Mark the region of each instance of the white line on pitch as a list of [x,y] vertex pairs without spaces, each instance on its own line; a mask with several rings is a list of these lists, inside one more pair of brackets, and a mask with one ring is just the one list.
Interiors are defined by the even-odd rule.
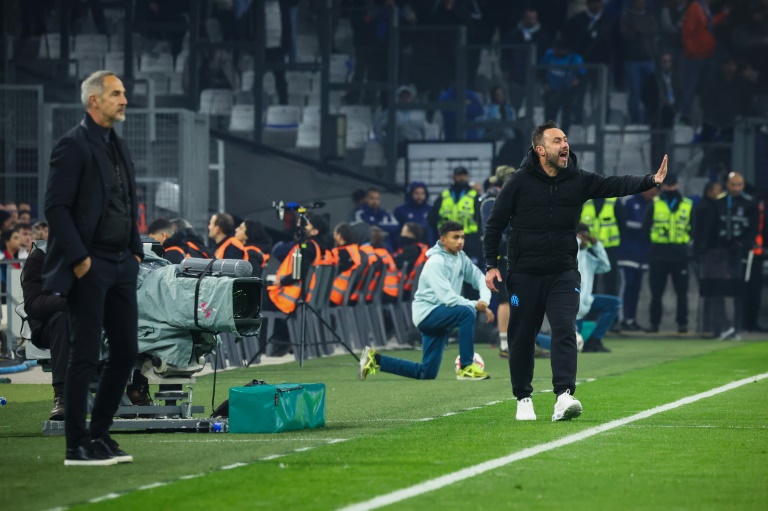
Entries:
[[527,458],[577,442],[607,431],[710,397],[729,391],[747,384],[756,382],[768,378],[768,372],[736,381],[719,387],[663,405],[658,406],[621,419],[619,419],[566,436],[560,439],[524,449],[506,456],[487,461],[464,469],[368,500],[344,507],[339,511],[366,511],[376,509],[403,501],[444,487]]

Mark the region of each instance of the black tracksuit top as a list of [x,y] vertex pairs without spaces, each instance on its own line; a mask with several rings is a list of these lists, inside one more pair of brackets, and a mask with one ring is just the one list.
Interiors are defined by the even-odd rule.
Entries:
[[606,177],[578,168],[576,156],[570,152],[568,166],[553,177],[548,176],[540,166],[537,155],[530,148],[518,170],[505,183],[496,200],[485,229],[484,250],[486,261],[497,261],[501,233],[510,225],[508,245],[509,272],[545,275],[578,268],[576,257],[578,249],[575,235],[584,202],[589,199],[616,197],[639,193],[654,187],[653,174],[642,176],[614,176]]

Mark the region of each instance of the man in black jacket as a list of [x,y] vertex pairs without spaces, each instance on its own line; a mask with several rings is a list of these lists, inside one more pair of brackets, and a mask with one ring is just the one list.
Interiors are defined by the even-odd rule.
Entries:
[[[143,249],[137,226],[136,188],[132,158],[125,143],[112,128],[115,123],[124,121],[127,102],[124,85],[111,71],[97,71],[84,80],[81,87],[81,100],[87,112],[83,120],[59,140],[52,151],[45,203],[45,216],[50,225],[48,249],[43,268],[44,287],[67,298],[71,325],[71,340],[65,390],[66,424],[66,465],[111,465],[132,460],[109,435],[109,429],[135,362],[138,349],[138,320],[136,285],[139,263],[143,257]],[[109,356],[104,365],[91,414],[90,432],[86,426],[88,387],[96,371],[102,344],[102,330],[106,332],[109,346]]]
[[69,350],[69,325],[67,313],[67,303],[64,297],[55,295],[44,289],[42,275],[43,264],[45,259],[46,241],[36,241],[22,271],[22,285],[25,310],[33,332],[32,342],[40,349],[49,349],[51,353],[52,377],[52,385],[54,389],[54,405],[48,420],[57,421],[64,420],[65,411],[64,400],[64,390]]
[[534,362],[535,338],[546,312],[552,328],[551,362],[554,392],[557,398],[552,420],[568,420],[579,416],[582,411],[581,403],[574,398],[577,361],[575,322],[579,307],[580,277],[577,267],[576,229],[584,202],[589,199],[636,194],[658,185],[664,180],[667,170],[667,157],[655,175],[637,176],[605,177],[579,169],[575,155],[570,153],[566,135],[550,121],[535,128],[532,135],[532,145],[516,173],[505,183],[496,200],[485,230],[484,248],[487,264],[486,283],[493,292],[502,276],[494,263],[498,258],[499,242],[503,229],[510,227],[508,246],[508,270],[505,283],[511,306],[508,331],[510,372],[514,395],[518,399],[517,420],[532,420],[536,418],[531,399]]

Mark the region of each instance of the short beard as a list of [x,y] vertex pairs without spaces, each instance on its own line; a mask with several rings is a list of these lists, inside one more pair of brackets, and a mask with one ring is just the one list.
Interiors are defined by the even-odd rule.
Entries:
[[555,169],[563,169],[567,167],[568,163],[568,159],[566,159],[565,166],[561,166],[559,160],[559,152],[553,156],[548,153],[545,162]]

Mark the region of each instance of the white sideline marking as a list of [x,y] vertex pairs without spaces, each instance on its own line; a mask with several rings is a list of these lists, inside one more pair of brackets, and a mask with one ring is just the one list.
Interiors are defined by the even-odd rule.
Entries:
[[248,465],[246,464],[241,462],[237,462],[229,465],[223,466],[222,465],[221,470],[229,470],[235,468],[236,468]]
[[614,420],[559,439],[522,450],[503,457],[491,460],[433,479],[362,502],[343,507],[338,511],[367,511],[393,504],[454,484],[458,482],[533,456],[589,438],[603,432],[607,431],[710,397],[729,391],[747,384],[756,382],[768,378],[768,372],[736,381],[719,387],[663,405],[658,406],[621,419]]
[[139,487],[138,490],[145,490],[152,489],[160,487],[165,486],[170,483],[166,482],[157,482],[149,484]]
[[116,493],[110,493],[100,497],[94,498],[88,501],[90,503],[96,503],[108,500],[114,499],[120,496],[120,494]]

